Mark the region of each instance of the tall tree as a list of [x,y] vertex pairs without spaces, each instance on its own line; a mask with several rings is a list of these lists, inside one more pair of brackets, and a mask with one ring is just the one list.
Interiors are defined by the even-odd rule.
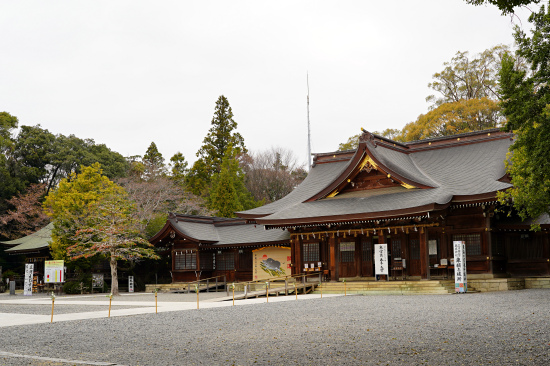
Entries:
[[529,17],[529,22],[533,24],[530,38],[517,26],[514,35],[518,48],[515,55],[523,57],[531,64],[529,72],[515,67],[513,55],[507,56],[503,59],[500,75],[500,83],[503,99],[502,104],[504,113],[508,119],[506,129],[515,131],[515,140],[511,147],[508,169],[513,187],[499,196],[503,200],[510,200],[522,218],[534,218],[544,213],[550,213],[550,84],[550,7],[542,6],[540,10]]
[[251,194],[247,189],[244,182],[245,177],[243,172],[239,165],[238,154],[238,150],[234,149],[229,145],[222,160],[221,171],[213,175],[207,201],[209,209],[215,212],[216,216],[227,217],[235,217],[235,212],[254,208],[264,203],[262,202],[256,202]]
[[7,112],[3,111],[5,112],[0,112],[0,154],[4,148],[12,144],[13,142],[11,135],[13,129],[17,128],[18,124],[18,120],[17,117],[13,116]]
[[117,269],[117,260],[133,260],[145,257],[156,257],[149,244],[139,234],[134,216],[135,212],[135,206],[129,199],[124,189],[110,180],[103,174],[99,162],[89,167],[82,167],[80,174],[72,173],[70,177],[63,179],[56,190],[51,191],[46,198],[43,206],[46,212],[53,220],[54,224],[51,247],[52,255],[55,259],[62,259],[75,260],[103,255],[110,260],[112,280],[112,294],[118,294]]
[[[189,175],[191,180],[190,188],[196,194],[202,194],[204,188],[208,185],[213,174],[221,171],[222,161],[229,145],[239,153],[247,153],[243,138],[239,133],[235,131],[237,124],[233,119],[234,115],[226,97],[221,95],[216,102],[214,114],[211,123],[212,126],[203,141],[203,144],[197,153],[198,160],[192,167]],[[205,183],[195,181],[205,179]]]
[[185,184],[185,180],[189,170],[188,167],[188,163],[185,158],[181,152],[177,152],[177,153],[173,155],[170,159],[171,177],[178,185],[182,186]]
[[[502,45],[497,45],[471,58],[468,52],[457,52],[450,62],[444,62],[445,69],[440,72],[433,74],[433,81],[427,85],[441,95],[439,96],[431,95],[426,98],[427,101],[433,103],[432,110],[444,103],[460,102],[462,100],[478,99],[487,98],[495,100],[499,98],[498,85],[498,73],[500,69],[500,62],[504,54],[509,51],[509,47]],[[521,62],[520,58],[517,62]]]
[[7,208],[5,200],[10,198],[25,188],[25,184],[18,176],[16,170],[17,167],[13,158],[14,142],[12,135],[13,130],[18,127],[18,121],[17,117],[11,115],[7,112],[0,112],[0,214],[4,213]]
[[165,175],[166,169],[164,162],[164,158],[158,149],[155,143],[151,141],[151,143],[143,157],[142,162],[145,168],[144,175],[144,179],[148,180],[152,180],[157,178],[160,176]]

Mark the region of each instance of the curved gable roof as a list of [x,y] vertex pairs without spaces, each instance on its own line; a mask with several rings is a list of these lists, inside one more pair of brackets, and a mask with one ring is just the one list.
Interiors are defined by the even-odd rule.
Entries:
[[[316,171],[324,165],[328,167],[334,163],[320,164],[314,168],[308,177],[309,181],[304,181],[294,192],[308,188],[308,195],[291,193],[281,200],[257,209],[240,213],[240,217],[256,218],[257,222],[266,225],[278,225],[349,220],[372,217],[388,217],[414,214],[443,208],[454,202],[476,201],[494,199],[497,191],[510,188],[511,184],[501,181],[506,172],[504,162],[513,134],[491,130],[402,144],[367,133],[363,135],[361,142],[353,157],[328,174],[323,176],[324,180],[315,185]],[[380,188],[381,194],[348,194],[331,198],[331,194],[337,194],[354,175],[358,174],[366,160],[371,159],[379,169],[406,185],[425,189],[396,189]],[[306,197],[316,189],[316,194]]]

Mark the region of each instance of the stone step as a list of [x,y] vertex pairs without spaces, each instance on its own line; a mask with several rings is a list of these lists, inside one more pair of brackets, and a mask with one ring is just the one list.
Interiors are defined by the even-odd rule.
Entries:
[[344,283],[342,282],[326,282],[316,289],[314,293],[321,293],[334,294],[339,293],[371,295],[378,294],[396,294],[400,295],[409,294],[445,294],[454,293],[454,282],[447,280],[433,280],[431,281],[353,281]]

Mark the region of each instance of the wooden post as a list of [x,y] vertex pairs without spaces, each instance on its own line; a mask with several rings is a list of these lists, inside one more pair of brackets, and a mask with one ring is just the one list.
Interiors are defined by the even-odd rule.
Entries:
[[430,279],[429,268],[429,262],[428,239],[428,234],[426,229],[420,231],[419,235],[420,253],[421,279],[425,280]]
[[320,288],[321,298],[321,300],[323,296],[322,283],[320,283]]
[[195,285],[197,297],[197,311],[199,308],[199,288],[198,284],[196,285]]
[[218,277],[215,277],[215,278],[216,291],[214,292],[218,292]]
[[345,292],[345,296],[347,296],[347,287],[345,279],[343,279]]
[[109,296],[109,304],[108,317],[110,318],[111,307],[112,299],[112,292]]
[[295,292],[296,300],[298,299],[298,295],[297,290],[296,281],[294,284],[294,288]]
[[233,307],[235,304],[235,286],[234,282],[232,286],[233,300]]
[[52,300],[52,304],[51,319],[51,323],[53,323],[54,306],[55,296],[53,292],[52,292],[51,296]]
[[206,292],[209,292],[209,279],[207,279],[206,282]]
[[329,267],[332,281],[337,281],[338,279],[338,275],[337,270],[338,266],[336,261],[337,259],[336,247],[337,243],[337,239],[335,238],[329,238]]
[[269,300],[269,282],[266,282],[266,302],[270,301]]
[[285,279],[285,296],[288,296],[288,282],[286,276]]
[[155,289],[155,304],[156,314],[158,314],[158,310],[157,295],[157,289]]

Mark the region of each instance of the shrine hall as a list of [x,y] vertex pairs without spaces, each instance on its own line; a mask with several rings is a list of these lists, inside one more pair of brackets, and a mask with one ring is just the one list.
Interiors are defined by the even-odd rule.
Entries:
[[[200,277],[225,275],[228,281],[250,281],[258,279],[258,262],[271,276],[307,273],[313,270],[322,272],[330,282],[345,279],[375,280],[374,244],[387,244],[388,260],[392,278],[418,280],[447,276],[453,262],[453,241],[465,242],[468,278],[489,278],[523,276],[550,276],[549,216],[545,215],[523,223],[509,207],[499,204],[497,193],[513,187],[505,169],[505,160],[515,135],[496,129],[487,130],[404,143],[398,142],[364,131],[355,150],[314,154],[312,167],[306,179],[284,198],[254,209],[237,213],[234,219],[171,214],[164,228],[149,240],[172,262],[172,282],[192,281]],[[541,231],[530,231],[532,223],[540,225]],[[271,264],[264,259],[276,256]]]

